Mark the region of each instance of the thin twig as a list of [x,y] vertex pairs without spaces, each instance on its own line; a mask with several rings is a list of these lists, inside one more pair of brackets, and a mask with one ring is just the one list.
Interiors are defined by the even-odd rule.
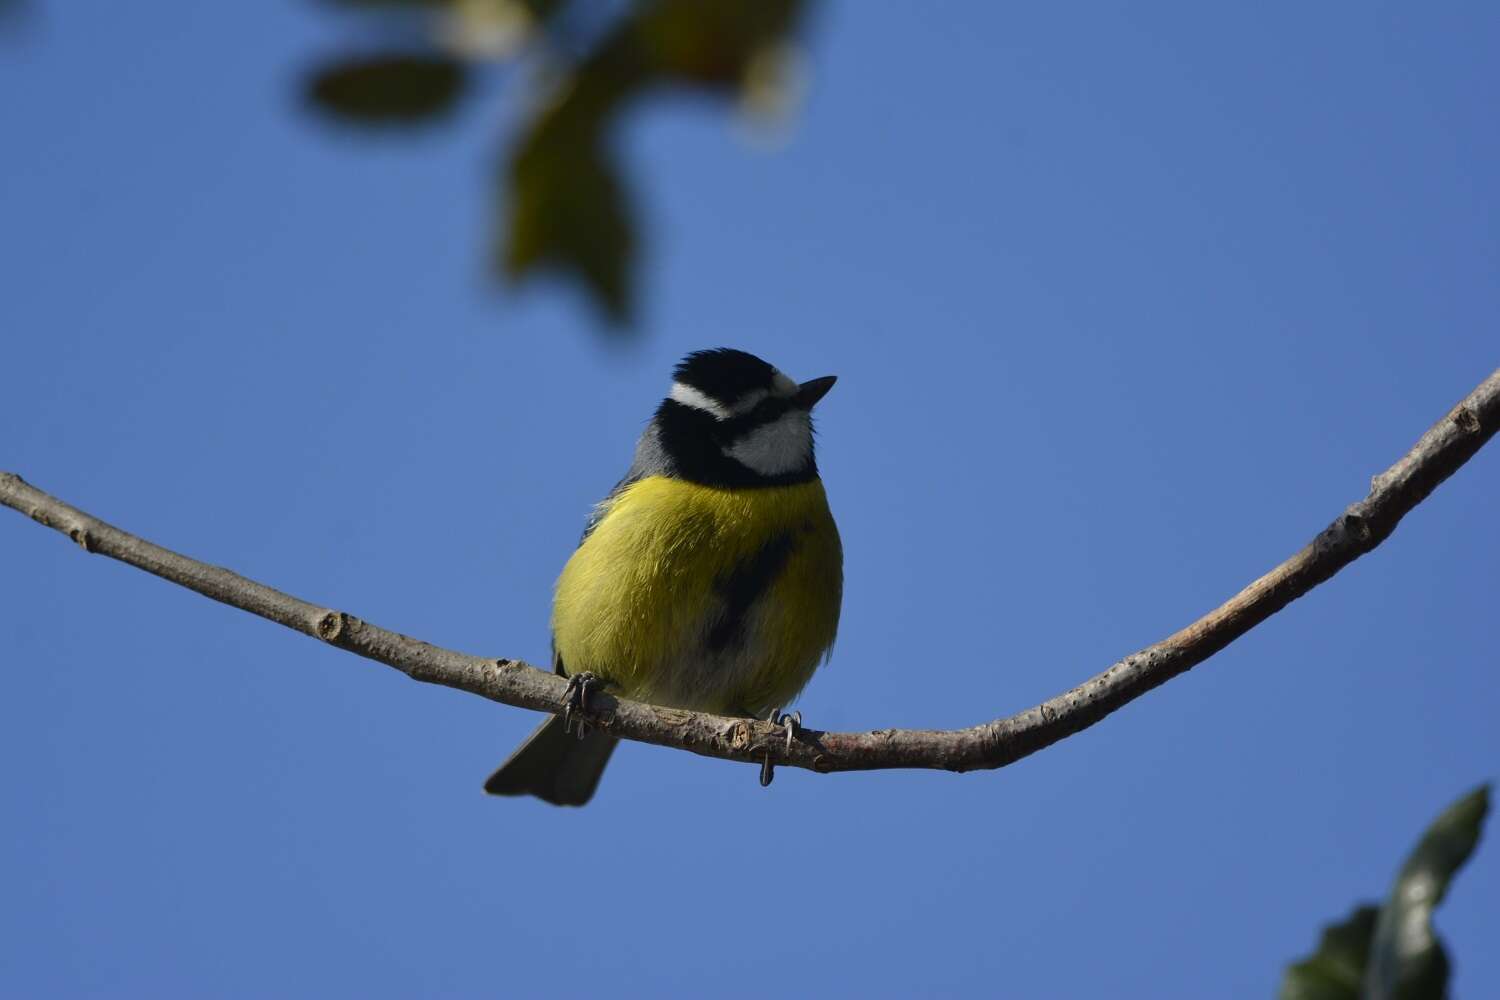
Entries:
[[[666,708],[600,694],[591,697],[591,714],[609,735],[760,765],[768,755],[773,764],[826,772],[907,767],[961,771],[1004,766],[1092,725],[1114,710],[1204,660],[1383,541],[1406,513],[1470,458],[1500,427],[1500,373],[1498,369],[1433,427],[1392,467],[1372,480],[1369,496],[1349,507],[1304,548],[1213,611],[1164,640],[1126,657],[1077,687],[1019,714],[960,730],[881,730],[840,734],[801,728],[789,744],[780,725]],[[87,551],[106,555],[225,603],[402,671],[413,679],[460,689],[498,702],[539,711],[558,712],[564,708],[565,679],[518,661],[473,657],[384,630],[345,613],[310,604],[229,571],[193,560],[120,530],[26,484],[16,475],[0,472],[0,502],[71,538]]]

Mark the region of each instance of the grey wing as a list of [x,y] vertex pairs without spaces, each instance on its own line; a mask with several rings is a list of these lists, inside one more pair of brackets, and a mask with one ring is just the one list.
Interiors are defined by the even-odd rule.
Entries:
[[591,511],[578,544],[581,546],[594,530],[603,518],[611,501],[625,488],[642,478],[639,474],[627,473]]

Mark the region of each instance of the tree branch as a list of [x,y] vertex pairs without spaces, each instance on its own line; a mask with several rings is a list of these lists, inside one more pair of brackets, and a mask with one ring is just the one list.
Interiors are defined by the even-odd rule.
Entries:
[[[1436,424],[1395,464],[1372,480],[1370,494],[1350,506],[1303,549],[1208,614],[1160,642],[1126,657],[1077,687],[1018,714],[959,730],[882,730],[843,734],[803,729],[788,747],[783,728],[766,723],[666,708],[600,694],[590,695],[591,714],[600,728],[617,737],[689,750],[702,755],[758,763],[764,760],[823,772],[907,767],[961,770],[1002,767],[1090,726],[1118,708],[1204,660],[1383,541],[1406,514],[1471,457],[1500,427],[1500,373],[1498,369]],[[477,658],[387,631],[346,613],[310,604],[222,568],[204,564],[122,531],[26,484],[15,474],[0,473],[0,502],[71,538],[87,551],[103,554],[225,603],[397,669],[416,680],[448,686],[506,704],[549,713],[563,710],[564,679],[516,660]]]

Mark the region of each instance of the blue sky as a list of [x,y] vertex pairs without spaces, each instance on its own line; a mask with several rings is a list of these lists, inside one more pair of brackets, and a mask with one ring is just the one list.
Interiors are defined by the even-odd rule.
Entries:
[[[640,338],[610,342],[570,289],[544,282],[507,297],[487,284],[488,189],[506,101],[503,77],[445,126],[390,137],[327,128],[298,109],[297,74],[346,40],[349,26],[312,3],[43,6],[0,40],[1,467],[132,531],[312,600],[462,651],[545,660],[549,591],[591,505],[616,479],[678,356],[701,346],[745,347],[800,377],[841,376],[820,412],[820,464],[845,541],[847,584],[839,645],[798,706],[820,728],[965,725],[1030,706],[1192,620],[1304,543],[1498,363],[1500,8],[1483,3],[1055,6],[829,4],[812,25],[809,97],[785,146],[766,151],[714,105],[669,102],[632,117],[622,149],[649,224]],[[8,690],[0,703],[0,991],[12,995],[580,995],[635,993],[1095,996],[1265,996],[1328,920],[1381,893],[1428,818],[1497,769],[1495,603],[1500,453],[1493,444],[1409,517],[1387,544],[1216,657],[1085,733],[998,773],[781,774],[763,791],[750,768],[627,744],[586,811],[483,797],[479,783],[536,720],[529,713],[429,687],[102,559],[7,513],[0,520],[0,638]],[[1463,997],[1500,995],[1500,850],[1492,831],[1439,914]]]

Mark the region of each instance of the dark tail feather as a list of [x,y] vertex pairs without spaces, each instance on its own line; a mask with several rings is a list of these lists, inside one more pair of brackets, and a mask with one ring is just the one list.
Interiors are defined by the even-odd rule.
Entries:
[[565,732],[561,717],[553,716],[543,723],[487,780],[484,787],[487,794],[514,795],[530,794],[556,805],[583,805],[590,800],[618,740],[591,729],[580,741],[575,733]]

